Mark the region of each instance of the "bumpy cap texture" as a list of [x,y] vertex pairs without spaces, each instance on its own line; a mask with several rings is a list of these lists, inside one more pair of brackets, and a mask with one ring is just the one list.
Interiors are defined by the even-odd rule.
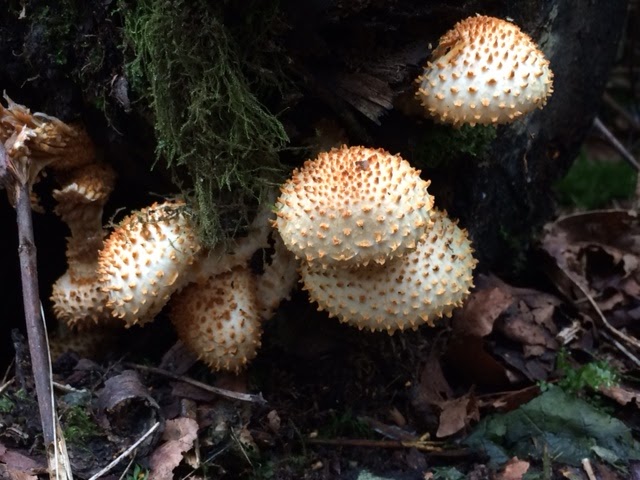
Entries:
[[64,322],[71,327],[89,327],[103,322],[110,317],[106,311],[107,296],[101,289],[95,277],[75,277],[68,271],[53,284],[51,299],[53,303],[53,310],[57,319]]
[[472,272],[477,262],[472,255],[473,251],[466,231],[460,228],[446,216],[446,212],[437,211],[433,212],[434,225],[429,229],[427,238],[419,243],[415,250],[381,265],[373,264],[355,269],[321,268],[308,264],[301,264],[302,280],[311,300],[317,302],[320,310],[324,310],[341,321],[363,328],[391,333],[408,328],[417,328],[422,322],[432,325],[435,319],[450,315],[454,308],[461,305],[473,284]]
[[186,284],[188,278],[185,272],[193,262],[200,249],[192,220],[181,201],[169,201],[161,204],[157,203],[132,214],[123,220],[107,239],[100,253],[98,270],[102,287],[109,297],[108,306],[115,317],[123,319],[127,326],[146,323],[152,320],[167,302],[171,295]]
[[545,105],[552,92],[553,74],[549,66],[549,62],[530,37],[513,24],[501,19],[479,15],[460,21],[442,37],[423,73],[417,80],[419,84],[418,95],[425,109],[439,121],[456,125],[463,124],[497,124],[508,123],[522,115]]
[[209,279],[205,283],[191,283],[171,299],[170,318],[176,329],[178,336],[188,348],[213,370],[222,370],[238,373],[254,358],[261,343],[262,325],[256,302],[254,278],[250,271],[242,266]]
[[316,159],[306,161],[281,188],[281,195],[276,203],[276,226],[285,244],[298,258],[321,265],[384,263],[389,258],[400,255],[416,246],[417,241],[425,236],[425,230],[429,223],[429,212],[433,204],[433,197],[427,193],[429,182],[420,178],[420,172],[411,167],[407,161],[381,149],[342,146],[320,154]]

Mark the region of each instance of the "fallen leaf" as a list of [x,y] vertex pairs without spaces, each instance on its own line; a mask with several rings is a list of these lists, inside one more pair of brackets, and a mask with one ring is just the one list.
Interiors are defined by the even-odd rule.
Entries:
[[149,461],[150,469],[151,467],[149,478],[156,480],[170,480],[174,478],[172,473],[175,468],[181,463],[184,453],[191,449],[197,437],[198,425],[196,421],[192,419],[184,417],[180,417],[175,419],[166,421],[165,428],[162,439],[166,441],[158,447],[152,454]]
[[456,334],[480,337],[484,337],[488,335],[492,332],[494,323],[498,318],[512,303],[514,299],[513,296],[502,288],[497,286],[492,288],[483,289],[479,289],[472,293],[462,310],[456,314],[452,323],[453,330]]
[[442,402],[440,406],[441,410],[439,421],[439,425],[436,436],[440,438],[452,435],[463,429],[473,421],[479,421],[479,413],[477,403],[472,392],[458,398]]
[[529,462],[521,460],[516,457],[512,457],[506,464],[500,473],[497,473],[496,480],[522,480],[523,477],[527,472],[529,470],[530,464]]
[[625,464],[632,460],[640,460],[640,445],[633,437],[630,428],[620,421],[597,409],[585,401],[566,393],[558,387],[550,386],[548,390],[533,400],[515,410],[508,413],[485,417],[464,441],[472,450],[481,451],[489,457],[492,465],[503,464],[513,457],[540,459],[547,452],[551,452],[557,462],[577,466],[581,465],[582,459],[596,455],[604,461]]
[[621,386],[613,386],[611,387],[600,387],[599,390],[602,394],[616,401],[621,405],[626,405],[633,401],[634,401],[637,407],[640,407],[640,391],[634,390],[630,388]]
[[4,463],[9,469],[14,470],[27,471],[45,466],[45,465],[15,450],[7,449],[4,445],[0,444],[0,462]]

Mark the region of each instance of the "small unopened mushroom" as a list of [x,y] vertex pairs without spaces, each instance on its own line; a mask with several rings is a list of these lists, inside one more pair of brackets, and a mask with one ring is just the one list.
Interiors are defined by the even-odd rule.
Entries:
[[200,249],[192,220],[182,201],[168,201],[163,203],[157,203],[132,214],[125,218],[106,240],[99,259],[99,275],[103,290],[108,294],[108,305],[114,317],[121,318],[127,326],[150,322],[167,302],[170,296],[186,284],[190,278],[185,272],[193,263]]
[[261,344],[262,326],[256,298],[255,280],[251,272],[245,267],[238,267],[228,272],[211,277],[203,283],[191,283],[172,298],[169,315],[182,342],[213,370],[223,370],[237,373],[247,365],[256,355]]
[[430,183],[420,178],[420,172],[399,156],[383,150],[358,146],[350,147],[344,146],[319,154],[316,159],[306,161],[302,167],[295,170],[290,178],[281,188],[281,194],[276,204],[276,226],[287,248],[299,258],[323,266],[353,264],[383,263],[393,256],[398,256],[414,248],[417,242],[426,235],[433,198],[426,190]]
[[498,18],[479,15],[462,20],[440,38],[439,44],[435,50],[423,73],[417,80],[419,87],[417,94],[426,110],[439,121],[456,125],[465,124],[497,124],[508,123],[522,115],[545,105],[552,92],[553,76],[549,63],[534,41],[514,24]]
[[372,264],[353,269],[323,268],[303,262],[301,266],[302,280],[311,300],[317,302],[320,310],[325,310],[333,317],[337,317],[342,322],[376,331],[385,331],[390,334],[408,328],[416,329],[420,324],[426,323],[432,326],[435,320],[444,316],[450,316],[453,309],[462,304],[473,284],[472,272],[477,262],[473,257],[471,245],[465,230],[460,228],[443,211],[433,210],[433,226],[429,228],[427,237],[418,243],[417,248],[401,257],[392,259],[383,265]]

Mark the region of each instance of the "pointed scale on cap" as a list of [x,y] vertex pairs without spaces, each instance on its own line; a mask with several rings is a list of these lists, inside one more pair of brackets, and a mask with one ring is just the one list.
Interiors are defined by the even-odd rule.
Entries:
[[209,278],[202,283],[191,283],[172,298],[169,316],[182,342],[213,370],[222,370],[237,373],[244,368],[256,355],[261,343],[262,325],[255,294],[255,280],[251,272],[245,267],[237,267],[230,271]]
[[106,240],[99,259],[99,275],[103,290],[109,295],[108,305],[114,317],[123,319],[127,326],[150,322],[166,303],[171,295],[187,283],[189,277],[185,273],[193,263],[200,249],[191,217],[182,201],[168,201],[163,203],[157,203],[130,215],[121,222]]
[[420,325],[426,323],[433,327],[435,319],[450,315],[454,308],[460,306],[473,286],[473,270],[477,262],[472,255],[473,251],[466,232],[447,217],[446,212],[434,210],[433,215],[434,226],[429,229],[426,239],[420,242],[415,250],[381,265],[373,264],[353,269],[328,268],[324,269],[303,263],[301,267],[302,280],[311,300],[317,302],[320,310],[324,310],[342,322],[373,331],[385,331],[390,334],[408,328],[416,329]]
[[381,264],[414,248],[417,242],[426,235],[433,198],[426,190],[430,183],[422,179],[419,171],[410,166],[407,161],[384,150],[358,146],[350,147],[345,146],[318,154],[316,159],[306,161],[301,168],[294,170],[290,179],[281,186],[281,194],[276,203],[276,226],[287,248],[302,260],[323,266],[350,265],[365,265],[372,262]]
[[549,66],[549,62],[532,39],[515,25],[499,18],[479,15],[462,20],[440,38],[439,44],[435,50],[423,73],[417,80],[419,86],[417,94],[426,111],[439,121],[456,125],[467,124],[499,124],[508,123],[537,108],[542,108],[553,91],[553,74]]

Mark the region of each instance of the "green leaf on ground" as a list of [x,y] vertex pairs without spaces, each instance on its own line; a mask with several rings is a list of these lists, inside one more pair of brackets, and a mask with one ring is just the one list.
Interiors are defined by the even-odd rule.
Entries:
[[617,463],[640,459],[640,444],[631,436],[631,430],[620,421],[602,412],[583,400],[570,395],[555,386],[551,386],[547,391],[528,403],[509,413],[490,416],[481,421],[465,442],[472,449],[484,452],[490,459],[490,464],[494,466],[505,463],[508,459],[514,456],[521,458],[542,458],[546,451],[557,462],[578,466],[583,458],[596,456],[607,463]]

